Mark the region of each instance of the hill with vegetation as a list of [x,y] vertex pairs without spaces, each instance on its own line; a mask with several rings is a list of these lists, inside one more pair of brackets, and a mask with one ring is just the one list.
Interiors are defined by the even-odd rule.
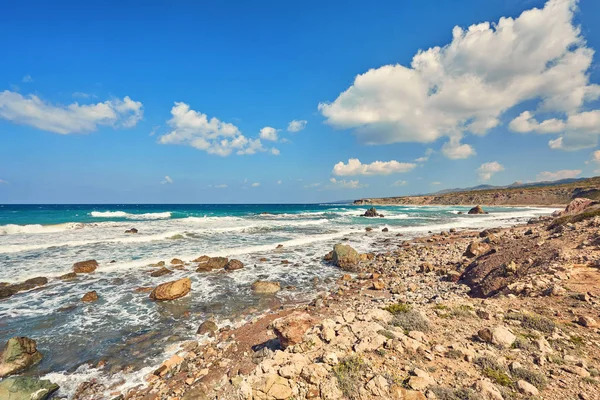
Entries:
[[456,189],[450,192],[437,193],[426,195],[391,197],[381,198],[365,198],[353,201],[357,205],[515,205],[539,205],[543,206],[564,205],[568,203],[574,198],[583,197],[600,201],[600,177],[582,178],[584,179],[550,182],[541,182],[529,184],[515,184],[505,187],[483,188],[479,187],[468,189]]

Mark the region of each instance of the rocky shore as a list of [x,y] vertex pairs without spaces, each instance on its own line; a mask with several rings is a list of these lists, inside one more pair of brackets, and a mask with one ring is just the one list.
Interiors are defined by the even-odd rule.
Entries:
[[[560,215],[531,221],[527,225],[481,231],[445,231],[406,241],[392,231],[382,240],[387,252],[361,254],[341,242],[324,258],[346,272],[331,291],[307,304],[282,306],[239,327],[219,326],[213,321],[205,321],[198,329],[198,340],[184,342],[176,353],[145,377],[146,384],[124,391],[90,380],[79,387],[74,399],[157,399],[180,400],[203,399],[471,399],[600,399],[600,279],[600,219],[594,202],[579,203]],[[15,374],[38,360],[34,342],[22,340],[8,343],[0,362],[0,369],[15,363]],[[146,289],[154,301],[166,301],[186,295],[192,288],[181,280]],[[243,268],[237,260],[200,257],[198,271]],[[32,378],[14,377],[0,381],[0,399],[18,385],[34,385]],[[279,290],[279,282],[256,281],[252,287],[266,297]],[[36,399],[43,399],[57,389],[49,381]],[[78,267],[80,273],[95,267],[89,262]],[[181,260],[172,260],[171,267],[176,269]]]

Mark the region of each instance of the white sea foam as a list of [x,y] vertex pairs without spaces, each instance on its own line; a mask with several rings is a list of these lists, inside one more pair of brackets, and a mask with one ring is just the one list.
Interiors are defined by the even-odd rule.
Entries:
[[167,219],[170,218],[172,214],[171,212],[145,213],[139,214],[133,213],[129,213],[122,211],[103,211],[105,212],[98,211],[93,211],[89,213],[92,217],[99,218],[125,218],[135,220]]
[[0,226],[0,235],[25,234],[48,233],[53,233],[60,232],[68,230],[77,229],[82,229],[85,225],[81,223],[62,223],[64,224],[46,225],[37,224],[23,225],[9,224]]

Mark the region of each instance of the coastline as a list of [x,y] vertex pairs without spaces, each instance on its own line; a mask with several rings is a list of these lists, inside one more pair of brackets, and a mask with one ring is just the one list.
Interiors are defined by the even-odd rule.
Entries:
[[[369,320],[368,314],[398,301],[420,307],[432,306],[435,312],[456,307],[464,307],[466,314],[475,314],[474,300],[466,295],[468,287],[455,283],[456,274],[440,273],[434,269],[419,272],[427,262],[422,262],[422,256],[419,260],[411,259],[413,270],[405,275],[405,279],[420,280],[427,276],[427,285],[408,283],[404,288],[407,292],[389,290],[389,286],[397,277],[385,272],[380,264],[377,272],[376,263],[367,263],[358,273],[339,279],[336,288],[318,296],[310,303],[268,312],[236,328],[222,327],[213,341],[200,345],[194,341],[185,343],[179,353],[165,361],[162,365],[168,372],[164,374],[151,374],[146,377],[149,385],[129,392],[126,398],[141,399],[156,393],[187,399],[198,398],[245,398],[250,399],[279,398],[260,389],[266,375],[268,379],[283,378],[272,366],[272,359],[282,358],[277,361],[285,365],[283,354],[288,354],[290,350],[263,350],[278,337],[269,328],[273,321],[291,314],[307,315],[319,322],[309,329],[323,329],[323,321],[343,321],[348,312],[363,316],[365,321]],[[451,249],[438,264],[459,260],[468,244],[479,237],[479,231],[460,231],[426,235],[406,241],[399,239],[397,243],[390,243],[388,254],[399,244],[405,249],[415,246],[427,246],[431,243],[449,245]],[[497,236],[512,235],[516,231],[522,235],[533,227],[540,229],[542,222],[534,224],[519,224],[495,231]],[[416,355],[427,342],[412,338],[408,332],[408,344],[416,347]],[[514,295],[499,297],[499,302],[518,303]],[[376,397],[377,388],[373,393],[363,393],[364,398]],[[376,282],[384,282],[384,290],[374,287]],[[374,256],[374,260],[387,257],[385,252]],[[183,380],[180,366],[187,362]],[[326,370],[335,370],[335,366],[323,364]],[[316,336],[321,338],[321,344],[326,345],[322,332]],[[470,315],[484,322],[490,319]],[[190,374],[189,362],[196,366]],[[320,393],[322,398],[339,398],[323,396],[323,387]],[[433,304],[428,295],[436,298]],[[361,353],[351,349],[347,353]]]

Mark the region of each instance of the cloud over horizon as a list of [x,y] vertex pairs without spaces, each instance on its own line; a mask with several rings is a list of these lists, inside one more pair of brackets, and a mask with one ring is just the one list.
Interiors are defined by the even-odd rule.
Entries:
[[[598,124],[592,126],[598,110],[582,112],[582,107],[600,96],[600,86],[589,82],[589,72],[594,51],[587,46],[580,29],[572,20],[577,8],[577,0],[549,0],[542,9],[535,8],[525,11],[517,18],[501,17],[497,23],[484,22],[472,25],[466,29],[456,26],[452,31],[452,40],[449,44],[418,51],[409,67],[398,64],[382,66],[357,75],[352,85],[331,102],[321,102],[318,107],[328,124],[340,129],[353,129],[360,142],[367,144],[387,144],[401,142],[430,143],[445,137],[449,139],[442,149],[444,156],[453,159],[466,158],[476,153],[470,145],[460,143],[465,134],[484,135],[501,123],[501,118],[506,111],[522,103],[532,100],[539,102],[537,108],[525,112],[508,126],[524,133],[552,126],[553,133],[563,133],[564,141],[554,142],[554,148],[565,149],[568,141],[579,142],[584,134],[594,134],[594,143],[600,131]],[[533,117],[555,112],[560,117],[537,123]]]
[[493,175],[497,173],[505,170],[504,166],[496,161],[492,161],[494,162],[490,162],[482,164],[477,170],[480,180],[486,182],[490,180]]
[[402,173],[410,171],[416,167],[416,164],[412,163],[403,163],[393,160],[385,162],[379,161],[372,162],[371,164],[362,164],[359,159],[353,158],[348,160],[347,164],[341,161],[334,166],[332,173],[337,176],[373,175],[387,175],[395,173]]
[[582,170],[561,170],[553,172],[546,171],[539,173],[536,177],[536,181],[553,181],[565,179],[574,178],[581,174]]

